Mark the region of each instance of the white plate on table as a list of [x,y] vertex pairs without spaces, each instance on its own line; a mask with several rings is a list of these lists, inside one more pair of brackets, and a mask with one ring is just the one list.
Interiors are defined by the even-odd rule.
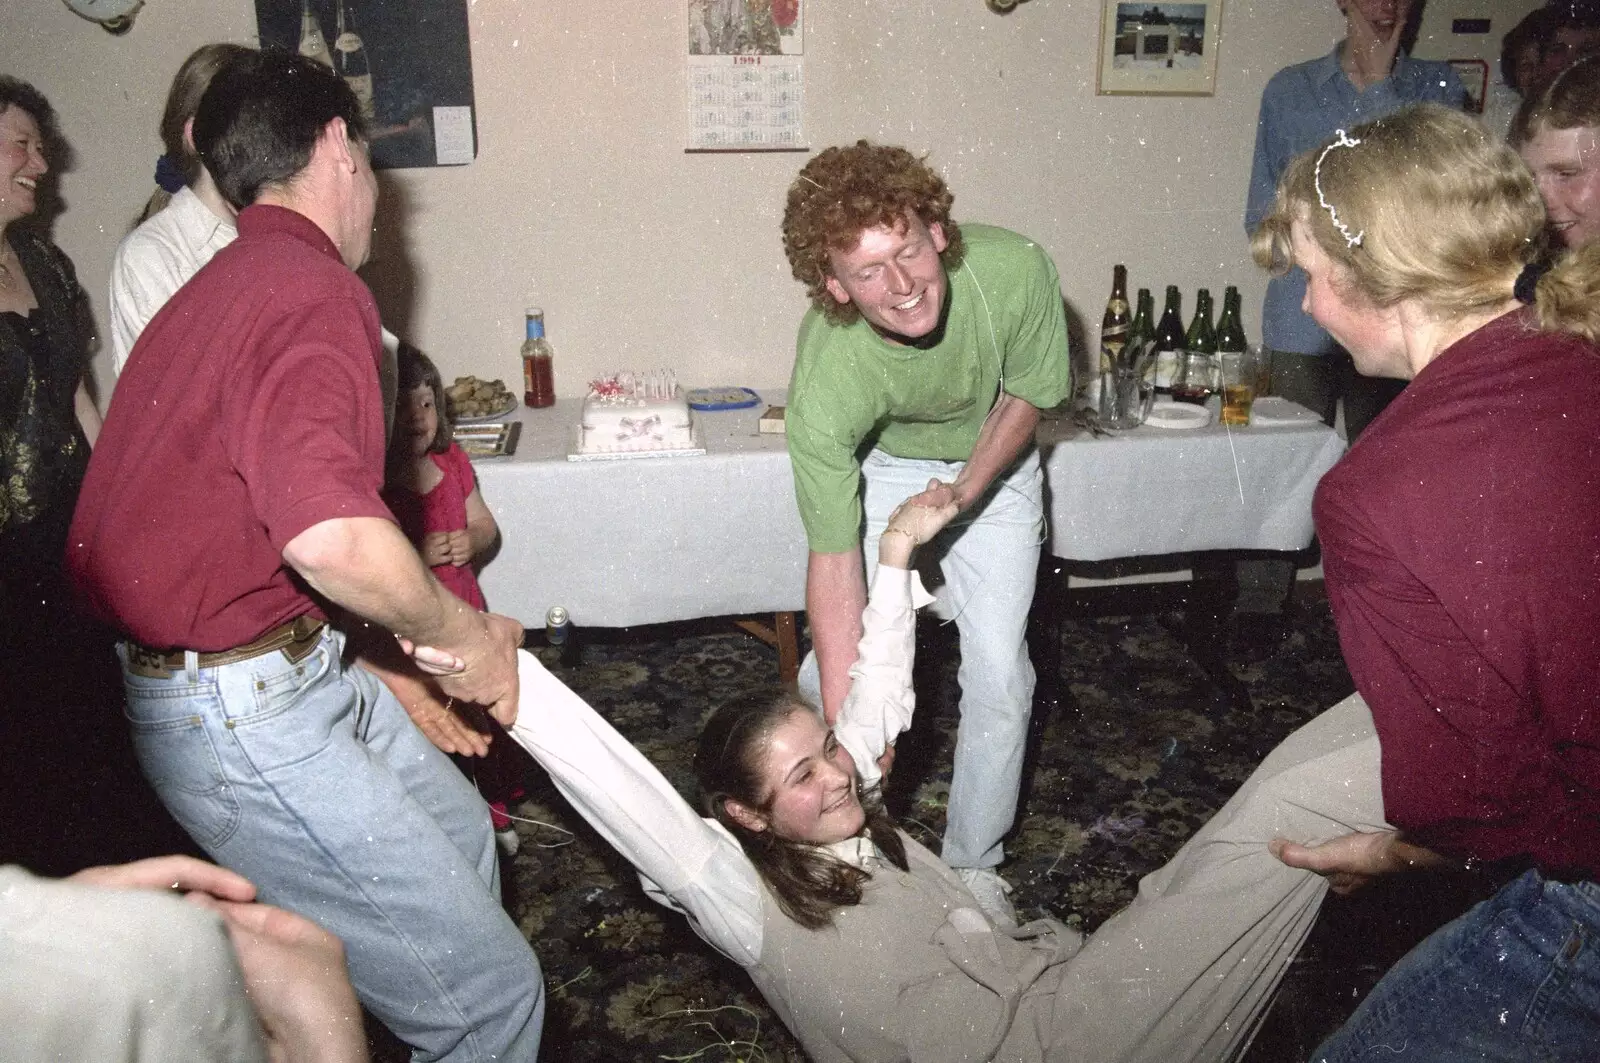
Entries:
[[458,416],[453,419],[452,424],[459,425],[467,425],[487,423],[505,418],[516,410],[518,406],[518,401],[514,395],[509,397],[506,404],[502,407],[487,414],[471,417]]
[[1173,401],[1158,401],[1152,405],[1149,415],[1144,423],[1151,427],[1166,430],[1188,430],[1204,427],[1211,422],[1211,412],[1207,407],[1193,404]]
[[1313,411],[1280,396],[1263,396],[1255,399],[1252,405],[1250,424],[1264,426],[1307,425],[1323,423],[1321,417]]

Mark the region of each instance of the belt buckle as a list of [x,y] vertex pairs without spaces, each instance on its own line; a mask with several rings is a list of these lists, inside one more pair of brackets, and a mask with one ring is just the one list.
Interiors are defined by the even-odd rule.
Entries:
[[127,667],[132,674],[146,678],[167,679],[174,673],[166,665],[166,654],[151,650],[130,641],[125,644],[128,661]]
[[291,640],[279,650],[289,663],[298,663],[309,655],[321,641],[322,630],[325,626],[325,621],[314,620],[305,614],[295,619],[291,632]]

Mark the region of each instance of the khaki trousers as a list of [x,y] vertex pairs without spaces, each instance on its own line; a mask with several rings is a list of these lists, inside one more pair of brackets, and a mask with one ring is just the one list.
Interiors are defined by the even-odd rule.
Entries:
[[1355,831],[1391,830],[1382,817],[1378,741],[1367,706],[1357,693],[1329,709],[1280,743],[1226,805],[1164,866],[1141,881],[1136,900],[1097,930],[1073,960],[1058,993],[1048,1059],[1057,1063],[1225,1061],[1244,1053],[1287,967],[1313,926],[1327,885],[1322,877],[1285,866],[1268,852],[1267,843],[1280,836],[1309,845]]

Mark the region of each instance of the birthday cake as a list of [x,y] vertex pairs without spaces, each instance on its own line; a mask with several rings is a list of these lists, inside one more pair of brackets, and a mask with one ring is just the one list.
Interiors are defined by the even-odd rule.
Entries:
[[695,446],[687,401],[671,371],[654,371],[645,373],[619,372],[592,382],[582,407],[578,449],[582,454],[621,454],[688,450]]

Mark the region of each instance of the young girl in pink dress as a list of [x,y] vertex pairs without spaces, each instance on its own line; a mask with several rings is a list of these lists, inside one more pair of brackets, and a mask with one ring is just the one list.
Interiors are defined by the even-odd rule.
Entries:
[[[440,374],[430,360],[414,347],[404,344],[399,347],[397,407],[383,498],[424,561],[443,585],[478,611],[487,607],[471,563],[498,538],[498,526],[480,494],[469,458],[453,440]],[[476,762],[455,757],[465,773],[474,778],[490,806],[492,821],[501,850],[510,856],[517,850],[517,837],[507,814],[507,802],[523,796],[519,775],[526,758],[509,742],[492,743]],[[429,688],[432,682],[418,677]]]
[[444,408],[442,378],[429,359],[411,346],[402,344],[399,354],[399,384],[396,416],[383,497],[406,534],[437,578],[453,593],[480,611],[486,604],[470,563],[491,545],[498,535],[497,524],[481,497],[468,456],[452,439],[451,424]]

